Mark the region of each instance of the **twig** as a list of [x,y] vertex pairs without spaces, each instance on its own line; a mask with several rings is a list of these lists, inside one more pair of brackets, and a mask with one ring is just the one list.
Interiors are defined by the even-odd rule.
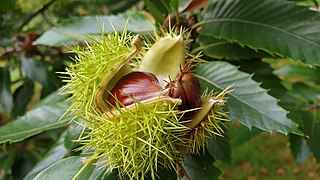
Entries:
[[181,178],[185,176],[187,180],[190,180],[190,177],[189,176],[182,165],[179,161],[176,161],[177,166],[178,164],[178,168],[180,168],[181,172],[180,170],[179,174],[180,177],[178,178]]
[[32,14],[26,19],[23,22],[16,31],[17,33],[21,31],[23,27],[29,23],[33,18],[42,13],[47,9],[48,9],[51,4],[57,0],[51,0],[40,9],[36,12]]

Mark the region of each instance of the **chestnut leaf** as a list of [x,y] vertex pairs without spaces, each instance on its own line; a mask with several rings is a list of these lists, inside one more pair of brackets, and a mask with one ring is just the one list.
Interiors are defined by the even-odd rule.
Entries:
[[59,128],[65,126],[70,122],[71,118],[65,118],[59,122],[60,117],[65,113],[66,109],[70,106],[68,102],[61,102],[63,96],[57,97],[57,93],[54,93],[50,96],[49,96],[29,111],[23,116],[19,117],[15,120],[5,125],[0,127],[0,144],[6,142],[18,142],[23,140],[29,137],[40,133],[49,130]]
[[[48,180],[63,179],[71,179],[75,176],[76,176],[79,171],[84,165],[84,161],[83,157],[77,156],[72,156],[67,158],[66,158],[59,161],[49,167],[38,174],[34,179],[35,180],[39,180],[44,179]],[[89,179],[89,178],[95,167],[94,165],[88,165],[88,166],[84,168],[82,172],[79,174],[77,179]]]
[[207,36],[211,36],[220,39],[224,39],[231,42],[235,42],[243,46],[247,46],[256,50],[261,50],[284,57],[289,57],[296,60],[300,60],[309,64],[320,64],[320,13],[311,11],[306,7],[297,6],[294,2],[274,0],[226,0],[222,1],[213,1],[207,6],[203,12],[203,21],[200,23],[204,25],[199,33]]
[[190,179],[205,180],[209,179],[208,177],[210,177],[210,179],[218,179],[221,175],[221,171],[214,165],[215,159],[209,154],[211,153],[206,152],[203,156],[186,154],[185,157],[185,161],[183,165],[186,172],[190,178]]
[[65,147],[64,142],[65,139],[68,131],[72,130],[70,128],[66,131],[65,131],[55,143],[43,157],[41,161],[35,165],[31,171],[24,177],[24,180],[32,180],[40,172],[59,160],[64,158],[67,154],[69,152],[67,148]]
[[99,26],[103,27],[102,32],[112,32],[116,29],[117,30],[121,29],[122,31],[127,25],[128,31],[132,31],[136,33],[143,34],[152,32],[155,28],[151,21],[141,12],[136,12],[134,13],[127,13],[115,15],[105,16],[85,16],[73,18],[67,20],[52,28],[47,31],[33,43],[37,45],[58,46],[62,46],[65,44],[71,44],[75,41],[81,41],[86,39],[85,34],[95,35],[100,35],[101,33]]
[[197,43],[198,42],[200,46],[193,51],[195,51],[202,50],[205,55],[210,57],[213,58],[219,59],[236,60],[248,60],[253,58],[257,58],[268,57],[272,55],[260,50],[257,51],[248,47],[240,46],[239,44],[225,40],[216,38],[214,37],[200,34],[197,39]]
[[227,95],[226,112],[227,110],[229,119],[240,122],[240,123],[249,128],[253,127],[253,126],[265,131],[271,132],[276,131],[285,134],[291,133],[299,135],[303,135],[303,134],[298,127],[298,125],[288,118],[286,117],[287,111],[285,110],[277,104],[277,99],[267,94],[267,90],[260,87],[258,83],[253,80],[249,74],[241,72],[234,66],[226,62],[218,61],[220,62],[212,62],[200,64],[197,69],[197,74],[199,75],[199,79],[203,89],[218,91],[221,91],[232,85],[232,89],[235,89]]

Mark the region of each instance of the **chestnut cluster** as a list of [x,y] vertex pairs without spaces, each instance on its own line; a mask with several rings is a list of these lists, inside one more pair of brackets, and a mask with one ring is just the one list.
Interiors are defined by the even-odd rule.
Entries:
[[[198,77],[193,74],[191,63],[202,62],[198,57],[187,53],[182,34],[175,35],[173,31],[162,37],[156,35],[155,43],[151,45],[146,42],[146,46],[142,46],[143,39],[138,35],[134,37],[125,33],[112,33],[94,40],[87,48],[75,47],[73,51],[79,56],[75,57],[76,62],[67,72],[68,82],[62,90],[72,95],[73,102],[68,111],[76,117],[85,121],[84,126],[87,130],[77,142],[84,143],[79,149],[93,149],[92,155],[86,164],[94,162],[106,163],[108,167],[117,168],[120,176],[127,176],[131,179],[143,179],[147,174],[151,174],[152,179],[156,179],[158,168],[163,167],[179,171],[179,163],[183,162],[185,153],[198,154],[208,145],[208,137],[222,136],[223,130],[219,125],[227,120],[220,108],[224,102],[224,96],[227,90],[217,94],[213,92],[202,92]],[[128,43],[132,41],[132,48],[128,48]],[[186,62],[186,57],[190,58]]]
[[184,67],[180,69],[180,73],[175,77],[175,79],[168,82],[164,89],[160,85],[158,80],[156,76],[151,73],[143,72],[132,72],[122,77],[111,91],[107,101],[108,101],[111,106],[115,106],[119,105],[120,107],[132,105],[136,101],[142,101],[153,98],[157,98],[161,95],[166,95],[173,98],[178,98],[182,100],[182,103],[178,107],[179,110],[185,110],[199,108],[201,105],[201,88],[200,84],[198,80],[192,73],[190,69],[190,63],[186,63]]

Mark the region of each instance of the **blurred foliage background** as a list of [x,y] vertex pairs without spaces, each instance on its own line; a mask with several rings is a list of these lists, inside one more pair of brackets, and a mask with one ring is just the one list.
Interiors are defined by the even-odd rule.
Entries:
[[[173,17],[178,14],[186,20],[185,27],[192,28],[196,22],[189,24],[191,17],[196,17],[197,21],[204,20],[215,7],[206,7],[207,1],[168,0],[156,2],[147,0],[143,1],[135,0],[67,0],[0,0],[0,127],[0,179],[33,179],[43,170],[65,157],[77,156],[81,153],[72,150],[80,145],[71,141],[77,138],[81,129],[73,124],[69,124],[69,119],[58,121],[68,105],[65,101],[66,97],[57,95],[57,90],[64,84],[57,73],[65,71],[66,67],[72,63],[73,54],[69,53],[66,45],[71,45],[76,42],[81,44],[84,38],[83,34],[97,35],[100,31],[97,27],[97,19],[111,18],[118,28],[130,17],[133,21],[129,21],[129,30],[138,33],[144,33],[153,32],[157,26],[166,24],[166,19],[169,13]],[[249,74],[253,74],[252,79],[258,82],[262,82],[261,87],[268,90],[268,94],[280,100],[279,105],[289,111],[288,117],[300,125],[300,129],[305,133],[304,137],[291,134],[287,136],[277,133],[270,134],[262,131],[275,131],[282,132],[283,127],[271,128],[265,127],[263,122],[254,127],[232,118],[235,122],[228,123],[228,128],[225,140],[218,139],[210,141],[209,148],[211,155],[215,158],[214,163],[223,173],[221,179],[320,179],[320,168],[319,164],[320,156],[320,120],[319,116],[320,102],[320,63],[319,56],[315,55],[313,60],[296,61],[295,54],[287,56],[286,51],[274,52],[266,48],[255,47],[254,42],[242,42],[232,36],[206,33],[200,30],[200,35],[194,34],[194,44],[190,48],[191,52],[204,51],[203,58],[209,61],[225,61],[230,65],[239,67],[239,71]],[[319,23],[319,0],[310,0],[302,1],[294,0],[290,6],[308,8],[316,13],[305,18],[315,19],[314,23]],[[311,29],[320,27],[319,24],[307,24]],[[104,177],[110,177],[99,174],[90,178],[97,179]],[[178,23],[173,18],[172,23],[180,27],[182,20]],[[185,12],[178,13],[178,7],[185,8]],[[283,46],[294,47],[296,42]],[[313,34],[320,36],[319,28]],[[276,35],[269,35],[271,39],[277,39]],[[239,3],[249,3],[244,0],[238,0]],[[283,4],[287,3],[289,8],[289,1],[282,0]],[[271,21],[277,19],[270,16]],[[202,13],[205,7],[207,13]],[[208,3],[215,4],[216,0]],[[295,17],[293,10],[291,15]],[[110,172],[105,169],[104,173]]]

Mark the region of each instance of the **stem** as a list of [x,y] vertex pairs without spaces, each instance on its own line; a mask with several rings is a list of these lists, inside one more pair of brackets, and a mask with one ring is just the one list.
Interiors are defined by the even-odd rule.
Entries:
[[142,47],[141,44],[142,43],[144,39],[141,36],[137,35],[133,38],[133,46],[135,47],[133,51],[129,54],[127,55],[123,64],[117,69],[115,74],[110,77],[105,77],[103,82],[100,87],[99,86],[97,91],[96,98],[96,104],[98,108],[104,112],[109,111],[110,109],[107,103],[104,98],[105,93],[107,90],[108,85],[112,77],[123,68],[124,68],[127,63],[136,55],[138,54]]
[[16,32],[20,32],[24,26],[28,24],[33,18],[42,13],[47,9],[48,9],[51,4],[57,0],[51,0],[51,1],[44,5],[43,7],[33,14],[31,14],[28,18],[24,20],[22,24],[20,25],[16,31]]
[[179,173],[179,175],[180,177],[178,178],[181,178],[185,176],[186,178],[186,180],[191,180],[189,175],[187,173],[184,168],[179,161],[176,161],[176,163],[181,170],[182,172],[182,174]]
[[133,39],[133,44],[135,47],[135,49],[128,55],[126,59],[127,59],[127,61],[131,60],[137,53],[138,55],[138,53],[141,49],[142,48],[141,44],[144,40],[140,35],[136,35]]

